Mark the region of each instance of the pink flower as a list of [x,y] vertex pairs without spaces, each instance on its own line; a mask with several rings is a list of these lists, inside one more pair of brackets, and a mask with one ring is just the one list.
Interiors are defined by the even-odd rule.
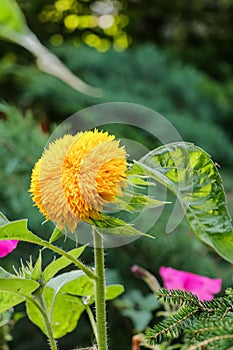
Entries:
[[214,296],[212,295],[219,293],[221,289],[222,281],[221,279],[213,279],[188,272],[183,271],[174,269],[170,267],[164,267],[162,266],[159,271],[164,283],[164,287],[169,290],[172,289],[178,290],[178,289],[194,293],[201,301],[208,300],[212,300]]
[[16,248],[18,241],[19,240],[2,240],[4,241],[0,241],[0,258],[1,258],[7,255]]

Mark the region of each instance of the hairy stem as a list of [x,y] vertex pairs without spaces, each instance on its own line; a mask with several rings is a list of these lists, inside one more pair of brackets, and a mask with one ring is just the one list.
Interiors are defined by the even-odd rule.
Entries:
[[39,293],[36,297],[37,302],[35,303],[34,301],[34,303],[40,311],[44,321],[46,329],[49,342],[51,350],[58,350],[57,344],[55,339],[54,336],[51,323],[50,323],[46,308],[44,300],[42,295],[40,294]]
[[86,311],[88,315],[89,319],[90,322],[95,336],[97,342],[98,337],[97,328],[93,313],[92,312],[89,306],[87,304],[86,306]]
[[105,282],[104,259],[104,255],[103,240],[100,234],[93,228],[94,242],[95,266],[96,277],[95,284],[95,299],[96,315],[97,337],[98,350],[108,350],[107,341],[107,335],[106,312],[105,288]]

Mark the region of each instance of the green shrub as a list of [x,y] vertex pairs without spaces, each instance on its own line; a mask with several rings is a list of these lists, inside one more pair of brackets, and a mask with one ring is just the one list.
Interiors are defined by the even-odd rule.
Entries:
[[48,135],[43,134],[37,122],[34,120],[30,111],[26,112],[24,116],[16,107],[0,103],[0,142],[1,146],[0,169],[1,167],[0,178],[1,187],[0,196],[0,210],[6,214],[11,220],[25,217],[29,217],[30,225],[38,229],[40,227],[39,223],[42,219],[37,210],[33,207],[30,195],[28,192],[31,172],[35,162],[40,156],[48,138]]
[[[88,97],[78,93],[54,78],[39,72],[33,65],[27,66],[20,65],[17,60],[13,60],[10,55],[2,59],[0,71],[1,80],[0,91],[6,100],[15,103],[24,108],[30,106],[34,111],[35,116],[58,122],[62,121],[70,115],[88,106],[104,102],[130,102],[143,105],[157,111],[166,117],[177,129],[185,141],[194,142],[209,152],[218,163],[230,165],[233,160],[233,146],[230,140],[231,130],[230,123],[232,112],[232,108],[229,102],[229,90],[209,78],[191,66],[184,66],[152,45],[145,45],[119,53],[112,50],[102,55],[94,50],[84,46],[76,48],[68,44],[64,45],[54,50],[73,72],[89,83],[103,88],[104,96],[100,99]],[[9,90],[9,81],[13,87]]]

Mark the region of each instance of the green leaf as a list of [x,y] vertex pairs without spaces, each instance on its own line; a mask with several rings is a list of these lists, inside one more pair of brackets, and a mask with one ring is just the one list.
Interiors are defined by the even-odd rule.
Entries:
[[43,245],[43,240],[38,237],[28,230],[27,225],[27,219],[22,219],[24,220],[20,220],[9,222],[4,225],[0,227],[0,240],[18,240],[25,241],[41,245]]
[[125,236],[144,236],[155,239],[154,238],[154,237],[147,234],[143,233],[138,230],[133,226],[128,224],[124,221],[118,218],[108,216],[101,213],[100,216],[101,216],[101,220],[96,220],[92,219],[93,224],[97,227],[98,227],[98,230],[101,234]]
[[[83,297],[82,296],[90,297],[89,304],[90,306],[94,301],[94,285],[93,280],[88,277],[81,271],[77,271],[75,270],[58,276],[49,281],[45,286],[43,293],[47,311],[50,316],[50,320],[52,320],[52,327],[56,338],[59,338],[70,332],[75,328],[82,313],[86,308],[82,301],[83,300],[77,296]],[[28,299],[26,305],[28,315],[32,322],[34,322],[46,335],[46,330],[44,321],[39,311]],[[106,299],[111,300],[121,294],[124,290],[123,286],[119,285],[111,285],[106,288]]]
[[79,278],[84,275],[84,272],[80,270],[76,270],[72,271],[63,273],[60,275],[55,277],[49,281],[46,285],[46,287],[52,288],[54,290],[54,294],[56,297],[56,295],[60,290],[63,286],[70,282]]
[[1,211],[0,214],[0,227],[8,223],[9,223],[9,221],[6,217]]
[[57,240],[64,235],[64,232],[57,227],[56,227],[53,232],[50,238],[49,243],[51,243]]
[[41,279],[42,275],[42,262],[41,249],[39,252],[39,256],[32,271],[31,276],[32,280],[39,281]]
[[[52,327],[54,334],[55,338],[59,338],[74,330],[82,313],[86,309],[82,302],[80,298],[69,295],[58,293],[56,297],[55,302],[53,304],[54,293],[53,289],[45,288],[44,293],[44,298],[48,314],[51,314],[52,322]],[[27,313],[31,321],[35,324],[42,330],[45,335],[47,335],[46,330],[43,319],[38,309],[27,299],[26,305]],[[52,313],[51,312],[51,307],[53,308]]]
[[106,300],[110,300],[114,299],[120,295],[124,292],[124,287],[123,285],[119,285],[115,284],[117,285],[110,285],[106,287]]
[[133,171],[131,174],[131,167],[129,167],[129,169],[127,171],[127,181],[131,186],[140,188],[144,188],[150,186],[155,186],[157,185],[153,182],[151,182],[151,178],[148,176],[143,175],[134,173]]
[[[45,283],[47,282],[59,272],[59,271],[73,263],[70,260],[65,257],[60,257],[49,264],[45,269],[43,273],[43,279]],[[85,250],[86,246],[81,246],[83,247],[76,248],[70,251],[69,250],[69,255],[73,256],[74,258],[78,258],[83,252]]]
[[[77,266],[82,268],[84,264],[82,264],[75,259],[68,253],[57,247],[42,239],[38,237],[28,230],[27,225],[27,219],[23,220],[14,221],[0,227],[0,240],[18,240],[25,241],[37,244],[47,248],[59,254],[64,256],[68,259],[73,263],[77,263]],[[84,271],[88,269],[86,267],[86,269]],[[90,272],[91,275],[91,271],[87,271]]]
[[[64,286],[62,287],[61,292],[79,296],[87,297],[91,297],[91,301],[89,304],[93,302],[95,294],[94,283],[92,279],[85,275],[83,275],[77,280],[72,281],[68,283]],[[108,286],[107,286],[105,291],[107,300],[111,300],[115,298],[124,292],[124,287],[121,285],[110,285]]]
[[[1,313],[25,301],[25,299],[24,297],[10,292],[2,291],[0,287],[0,302],[1,300],[0,307],[0,313]],[[3,282],[4,284],[4,279]]]
[[10,308],[24,301],[25,301],[26,297],[31,296],[31,293],[39,287],[39,283],[35,281],[25,279],[17,277],[9,273],[0,267],[0,313],[1,313]]
[[7,271],[5,270],[1,267],[0,268],[0,278],[9,278],[10,279],[15,277],[15,276],[11,274]]
[[[81,270],[77,270],[65,273],[51,279],[45,286],[43,292],[43,297],[45,301],[47,312],[50,316],[50,320],[56,339],[72,331],[76,326],[79,318],[82,313],[85,309],[85,307],[81,299],[67,294],[61,293],[60,292],[63,286],[69,284],[69,282],[73,281],[77,282],[84,274]],[[39,311],[33,303],[28,299],[26,306],[28,315],[32,322],[34,322],[46,335],[46,328],[42,317]]]
[[65,273],[59,275],[50,280],[46,285],[46,287],[52,288],[54,290],[55,294],[56,295],[60,290],[63,286],[74,280],[76,281],[78,279],[85,274],[84,273],[84,272],[80,270],[76,270],[72,271]]
[[17,1],[11,0],[1,0],[0,22],[0,36],[7,37],[9,31],[15,31],[21,33],[26,33],[28,29],[26,23],[25,18],[20,8],[16,2]]
[[146,207],[147,208],[154,208],[168,203],[168,202],[155,199],[143,194],[128,191],[124,191],[124,195],[122,198],[118,198],[118,200],[117,204],[122,210],[126,210],[130,212],[135,211],[139,211]]
[[93,298],[95,294],[94,289],[94,284],[93,280],[86,275],[82,275],[78,280],[79,281],[75,280],[71,281],[62,287],[61,292],[66,293],[73,294],[71,295],[86,296],[93,296]]
[[[226,200],[221,178],[215,165],[208,154],[200,148],[188,143],[172,143],[161,147],[149,153],[133,166],[133,171],[137,173],[142,173],[150,176],[171,190],[177,197],[189,224],[191,228],[198,237],[213,248],[217,253],[233,264],[233,237],[231,219],[226,206]],[[179,210],[174,213],[180,214]]]
[[39,287],[39,283],[35,282],[37,281],[28,280],[16,277],[11,279],[7,279],[1,278],[0,281],[0,290],[3,291],[11,293],[14,293],[22,296],[29,296],[35,289]]

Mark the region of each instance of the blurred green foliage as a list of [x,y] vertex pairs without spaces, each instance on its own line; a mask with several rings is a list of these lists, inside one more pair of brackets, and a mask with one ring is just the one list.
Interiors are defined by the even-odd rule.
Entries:
[[57,46],[68,40],[75,45],[83,42],[103,52],[109,49],[112,45],[119,50],[125,49],[130,45],[136,45],[146,42],[153,42],[165,49],[173,56],[177,56],[184,62],[190,62],[213,77],[222,81],[229,81],[233,74],[232,68],[233,42],[232,26],[233,16],[233,5],[232,0],[209,1],[203,0],[188,2],[184,0],[173,2],[161,0],[148,0],[146,4],[142,1],[128,0],[103,1],[89,0],[17,0],[24,12],[30,27],[43,40],[50,41],[52,45]]
[[11,220],[26,217],[30,219],[31,224],[35,229],[39,229],[39,222],[35,215],[38,211],[32,206],[32,202],[28,191],[30,180],[31,171],[35,161],[39,158],[46,143],[48,136],[42,133],[41,129],[33,118],[32,114],[29,110],[24,115],[15,107],[0,103],[0,142],[1,146],[0,169],[0,181],[1,185],[0,198],[0,210],[6,214]]
[[143,45],[134,49],[119,53],[111,50],[103,55],[85,46],[76,48],[68,44],[54,50],[72,71],[91,84],[103,88],[104,96],[99,99],[88,97],[81,95],[54,78],[37,71],[33,64],[21,65],[16,56],[10,52],[1,59],[0,74],[2,82],[0,86],[0,93],[5,100],[16,103],[22,108],[32,107],[35,115],[47,128],[50,121],[60,121],[83,108],[87,107],[91,104],[106,102],[116,102],[120,101],[141,104],[157,111],[166,117],[177,129],[185,141],[191,141],[203,148],[212,155],[219,164],[232,164],[233,156],[233,147],[231,143],[232,132],[230,127],[232,116],[232,108],[229,90],[229,86],[225,87],[203,74],[193,67],[181,65],[179,61],[163,53],[153,45]]
[[48,39],[53,46],[60,46],[64,41],[69,40],[72,44],[77,45],[81,42],[85,42],[88,46],[93,47],[100,52],[106,52],[112,46],[119,51],[126,49],[129,45],[131,41],[126,29],[129,22],[128,16],[123,12],[126,5],[125,1],[103,1],[83,0],[79,1],[75,0],[47,0],[39,1],[17,0],[26,15],[27,21],[35,33],[39,30],[41,37]]
[[140,290],[133,289],[121,298],[115,301],[115,305],[120,309],[122,314],[132,320],[135,332],[140,332],[145,330],[152,318],[155,311],[161,307],[160,303],[154,297],[153,293],[144,296]]
[[127,29],[127,33],[132,37],[134,42],[139,43],[147,41],[154,42],[160,46],[163,50],[166,49],[170,55],[177,56],[184,62],[188,62],[193,64],[213,77],[222,81],[228,81],[232,78],[233,72],[232,68],[233,42],[232,22],[233,20],[233,4],[232,0],[228,0],[208,1],[204,0],[190,1],[181,0],[179,1],[149,0],[145,3],[141,1],[128,0],[125,14],[129,16],[130,20]]

